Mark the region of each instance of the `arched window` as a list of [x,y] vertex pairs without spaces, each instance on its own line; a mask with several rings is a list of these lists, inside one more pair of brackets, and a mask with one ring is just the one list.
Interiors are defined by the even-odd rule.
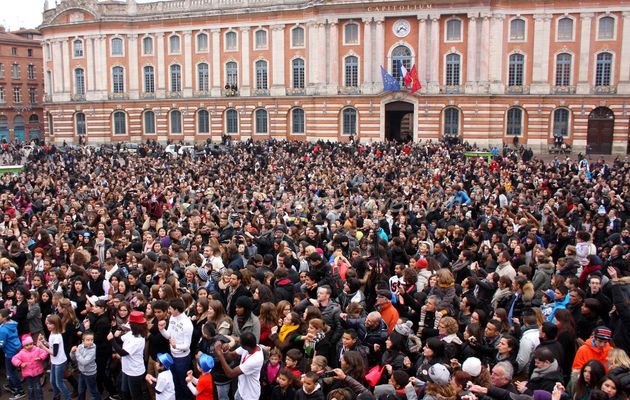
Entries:
[[113,92],[116,93],[124,93],[124,70],[121,66],[117,66],[112,68],[112,74]]
[[[48,132],[50,136],[54,136],[54,118],[52,114],[48,112],[46,116],[47,118]],[[2,116],[0,116],[0,134],[2,134]],[[6,117],[4,117],[5,119],[5,123],[6,121]],[[8,129],[8,124],[7,126],[7,131]],[[8,131],[7,134],[8,136]]]
[[37,114],[32,114],[29,118],[29,124],[37,124],[39,123],[39,119]]
[[604,52],[597,55],[596,66],[595,86],[611,86],[612,59],[612,53]]
[[392,61],[391,72],[393,77],[403,86],[403,77],[400,66],[402,64],[408,72],[410,71],[412,66],[412,54],[410,49],[407,46],[401,45],[393,49],[391,57]]
[[143,116],[144,124],[144,133],[147,134],[156,134],[155,114],[152,110],[148,110],[146,111],[145,111]]
[[75,95],[82,96],[85,94],[85,81],[84,70],[81,68],[77,68],[74,72],[75,88],[74,86],[75,91]]
[[569,134],[569,122],[570,114],[569,110],[563,108],[559,108],[554,111],[553,124],[553,136],[560,136],[567,137]]
[[226,112],[226,133],[229,134],[237,134],[238,132],[238,112],[234,109],[228,109]]
[[453,53],[446,56],[446,86],[460,86],[461,57],[457,54]]
[[226,84],[231,85],[238,85],[238,67],[236,62],[231,61],[226,63]]
[[172,110],[170,113],[170,132],[173,134],[181,134],[182,132],[182,127],[181,112],[178,110]]
[[255,113],[255,132],[258,134],[264,134],[268,133],[268,114],[266,110],[264,109],[258,109]]
[[563,17],[558,20],[558,28],[557,39],[561,41],[569,41],[573,40],[573,19],[567,17]]
[[267,62],[263,60],[260,60],[255,63],[256,79],[256,89],[268,89],[268,81]]
[[201,110],[197,111],[197,123],[198,133],[209,133],[209,114],[207,110]]
[[509,58],[509,67],[508,86],[523,86],[524,62],[524,56],[521,54],[512,54]]
[[520,136],[522,133],[523,111],[519,108],[515,107],[509,109],[507,113],[507,129],[506,134],[513,136]]
[[605,40],[614,39],[615,20],[612,16],[606,16],[599,19],[598,39]]
[[572,58],[571,54],[565,53],[561,53],[556,56],[556,79],[555,86],[569,86],[571,83],[571,68]]
[[305,47],[304,46],[304,42],[305,36],[304,29],[301,27],[296,27],[292,29],[291,34],[291,46],[295,48]]
[[225,33],[225,49],[229,51],[233,51],[237,50],[237,36],[236,32],[232,31]]
[[83,41],[79,39],[77,39],[73,41],[73,54],[75,58],[83,57],[84,53],[83,46]]
[[446,24],[446,41],[462,41],[462,21],[458,19],[449,19]]
[[297,58],[292,61],[292,70],[293,84],[293,88],[300,89],[305,89],[305,65],[304,60],[300,58]]
[[293,134],[305,134],[305,117],[304,110],[300,108],[294,108],[291,113],[292,131]]
[[25,135],[25,122],[23,117],[19,115],[15,115],[13,125],[14,135],[14,139],[17,141],[24,141]]
[[342,113],[342,133],[345,135],[355,135],[357,132],[357,111],[353,108],[345,108]]
[[122,111],[117,111],[113,113],[114,130],[114,134],[126,134],[126,114]]
[[144,37],[142,42],[143,46],[143,54],[145,55],[149,55],[153,54],[153,41],[152,37]]
[[79,135],[85,135],[86,133],[86,121],[85,114],[81,112],[77,112],[75,115],[75,126],[76,134]]
[[355,56],[347,56],[344,60],[344,80],[345,86],[350,87],[358,87],[358,58]]
[[146,66],[143,68],[144,82],[144,92],[147,93],[154,93],[155,91],[155,82],[154,67],[152,66]]
[[263,29],[260,29],[255,31],[255,48],[258,49],[263,49],[267,48],[267,31]]
[[449,107],[444,110],[444,136],[459,136],[459,110],[454,107]]
[[354,23],[349,23],[344,26],[344,38],[343,43],[346,45],[354,45],[359,44],[359,28],[358,24]]
[[171,92],[181,92],[181,66],[177,64],[170,65]]
[[197,52],[206,52],[208,49],[208,35],[205,33],[199,33],[197,36]]
[[510,40],[517,41],[521,41],[525,40],[525,35],[526,23],[524,19],[516,18],[510,21]]
[[123,47],[123,40],[120,38],[113,38],[111,41],[111,55],[116,56],[122,56],[124,52]]
[[180,37],[177,35],[171,35],[169,38],[169,53],[172,54],[179,54],[181,50]]
[[208,64],[204,63],[200,63],[197,67],[198,91],[203,92],[207,92],[209,89],[209,71]]

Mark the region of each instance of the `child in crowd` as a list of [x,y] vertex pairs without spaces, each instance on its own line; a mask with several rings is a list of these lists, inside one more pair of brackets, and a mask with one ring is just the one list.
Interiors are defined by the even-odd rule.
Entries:
[[187,385],[192,394],[196,396],[196,400],[213,400],[214,386],[211,372],[214,367],[214,358],[206,354],[202,354],[199,358],[198,363],[198,369],[201,374],[199,379],[194,378],[192,371],[188,371],[186,379]]
[[79,378],[78,395],[79,400],[84,400],[86,397],[86,392],[89,392],[93,400],[101,400],[97,385],[96,346],[94,343],[94,334],[88,330],[82,334],[82,343],[78,346],[73,346],[70,352],[70,358],[76,361],[80,374]]
[[278,373],[276,379],[277,385],[273,386],[272,394],[271,398],[275,400],[294,400],[296,395],[296,391],[294,387],[296,384],[297,380],[293,374],[293,373],[283,368]]
[[321,387],[318,381],[319,377],[316,373],[312,372],[308,372],[301,377],[302,387],[297,393],[295,397],[296,400],[324,400],[324,395]]
[[15,367],[21,367],[22,375],[26,383],[29,400],[43,400],[43,394],[42,387],[39,380],[44,372],[44,361],[48,356],[47,352],[34,346],[34,341],[30,335],[26,334],[22,337],[22,344],[23,348],[10,360]]
[[41,309],[39,303],[39,296],[37,290],[30,290],[30,296],[27,300],[28,304],[28,309],[27,318],[31,335],[33,342],[36,342],[41,334],[43,333],[43,326]]
[[320,375],[330,370],[328,367],[327,361],[326,357],[322,356],[314,356],[311,362],[310,369],[310,370]]
[[175,399],[175,386],[172,373],[170,369],[174,362],[172,356],[167,353],[159,353],[157,356],[158,359],[155,363],[156,369],[159,373],[157,378],[149,374],[146,375],[145,379],[150,385],[154,385],[154,388],[156,396],[156,400],[170,400]]
[[548,289],[543,292],[542,301],[540,308],[543,317],[545,321],[550,322],[554,306],[555,294],[552,289]]
[[285,368],[289,371],[295,375],[295,377],[299,379],[302,375],[302,371],[299,368],[300,363],[302,360],[303,355],[301,351],[297,349],[291,349],[286,353],[285,362]]
[[282,355],[279,349],[273,348],[269,355],[268,360],[263,366],[261,373],[261,388],[262,398],[269,398],[271,394],[273,387],[276,386],[276,378],[278,374],[282,367],[281,360]]

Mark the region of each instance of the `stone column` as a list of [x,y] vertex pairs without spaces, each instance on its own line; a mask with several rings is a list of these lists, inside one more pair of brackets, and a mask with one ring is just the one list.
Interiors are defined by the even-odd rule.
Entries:
[[384,60],[385,54],[385,46],[384,42],[385,38],[384,25],[384,17],[380,16],[374,18],[376,24],[375,35],[375,56],[373,57],[374,63],[373,75],[374,79],[374,91],[379,92],[383,90],[383,83],[381,77],[380,68],[382,65],[385,69],[385,64]]
[[594,13],[581,13],[580,17],[581,21],[580,51],[579,56],[579,60],[578,81],[576,91],[577,94],[590,94],[589,68],[591,57],[590,51],[591,43],[591,32],[592,18],[594,17]]
[[155,68],[156,90],[156,96],[159,98],[164,98],[166,93],[165,92],[166,86],[165,69],[164,45],[165,47],[164,32],[158,32],[155,36],[155,47],[157,55],[157,62]]
[[136,34],[132,34],[127,36],[129,45],[128,48],[128,60],[129,82],[129,95],[131,99],[139,99],[139,83],[138,60],[138,38]]
[[489,65],[488,60],[490,49],[490,14],[481,14],[482,21],[481,22],[481,41],[479,54],[484,56],[480,56],[480,61],[479,68],[480,72],[479,83],[479,88],[480,92],[488,93],[489,87]]
[[71,93],[71,83],[70,52],[70,48],[68,39],[64,39],[61,44],[62,44],[62,49],[63,71],[63,92],[69,97]]
[[534,28],[534,43],[533,66],[533,76],[530,91],[531,94],[549,94],[550,90],[549,77],[549,50],[551,30],[551,22],[552,16],[549,14],[534,14],[535,21]]
[[[62,63],[61,46],[61,42],[58,40],[52,40],[51,43],[52,52],[53,75],[53,85],[55,100],[57,100],[59,95],[63,90],[63,84],[62,71],[63,67]],[[5,75],[9,75],[11,71],[5,71]],[[11,93],[8,93],[7,96],[12,95]]]
[[[329,21],[328,50],[329,48],[328,59],[328,76],[329,78],[327,92],[330,95],[335,95],[338,93],[339,79],[339,52],[338,47],[339,43],[338,24],[338,20],[334,19]],[[364,58],[367,51],[364,43]],[[363,69],[364,75],[365,73],[365,69]],[[365,75],[363,81],[365,82]]]
[[418,77],[425,89],[427,85],[428,73],[428,65],[427,42],[428,37],[427,32],[427,21],[426,14],[422,16],[418,16],[418,33],[419,31],[418,40],[418,50],[417,65]]
[[250,72],[251,74],[250,47],[250,27],[240,27],[241,37],[241,66],[240,70],[241,80],[240,85],[237,81],[237,86],[239,86],[239,91],[241,96],[251,96]]
[[184,56],[183,79],[183,93],[184,97],[192,97],[194,89],[193,86],[193,74],[196,73],[196,68],[194,68],[192,58],[193,47],[192,42],[192,31],[188,30],[184,32],[184,41],[183,52]]
[[86,52],[85,53],[87,63],[86,80],[86,99],[91,100],[90,94],[95,88],[95,75],[94,52],[94,40],[95,40],[93,36],[88,36],[84,38],[85,48]]
[[503,27],[505,15],[501,14],[494,14],[491,19],[489,65],[489,70],[490,92],[493,94],[504,94],[503,71],[503,60],[504,56],[503,52],[504,38],[504,31]]
[[271,27],[272,31],[272,59],[271,64],[272,78],[271,95],[276,96],[281,96],[286,94],[285,85],[285,67],[284,46],[285,42],[284,37],[284,29],[285,25],[282,24],[278,25],[274,25]]
[[308,66],[307,71],[308,75],[307,82],[307,94],[314,94],[318,83],[317,66],[318,68],[317,58],[320,57],[319,53],[321,49],[318,45],[317,38],[317,34],[318,28],[316,22],[311,20],[306,23],[308,39],[308,61],[307,59]]
[[619,82],[617,88],[617,94],[630,94],[630,12],[626,10],[623,14],[623,28],[622,45],[620,61],[620,69]]
[[[318,89],[318,93],[325,93],[327,80],[326,74],[327,70],[326,66],[327,60],[326,56],[327,52],[325,52],[317,57],[317,71]],[[320,20],[317,24],[317,43],[326,50],[326,20]]]
[[478,20],[476,12],[472,14],[468,14],[468,32],[467,55],[466,65],[467,63],[466,82],[465,89],[466,93],[477,93],[477,56],[478,52],[477,37],[477,22]]
[[221,79],[221,66],[220,59],[222,51],[220,43],[220,39],[221,29],[211,29],[212,37],[212,81],[211,96],[216,97],[221,96],[221,89],[222,87],[220,79]]
[[439,79],[439,70],[440,58],[439,47],[440,43],[439,24],[439,15],[431,15],[431,26],[430,49],[430,67],[428,85],[428,93],[439,93],[439,88],[440,84]]
[[[363,79],[362,92],[365,94],[370,94],[373,90],[373,80],[374,82],[373,73],[373,57],[374,49],[372,45],[372,17],[364,17],[362,20],[364,28],[363,35],[363,46],[364,50],[363,55],[363,66],[362,70],[363,74]],[[339,72],[339,66],[337,63],[337,75]]]

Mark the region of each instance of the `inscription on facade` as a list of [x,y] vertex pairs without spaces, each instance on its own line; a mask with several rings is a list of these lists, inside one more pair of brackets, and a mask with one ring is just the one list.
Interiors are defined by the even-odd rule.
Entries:
[[380,5],[368,6],[367,9],[368,12],[398,11],[409,11],[416,10],[431,9],[434,5],[430,3],[423,3],[419,2],[415,3],[412,2],[408,4],[394,5]]

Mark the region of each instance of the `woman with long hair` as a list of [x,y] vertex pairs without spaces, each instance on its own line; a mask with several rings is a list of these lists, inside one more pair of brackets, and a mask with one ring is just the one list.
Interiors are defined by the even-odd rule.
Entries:
[[77,277],[71,285],[70,289],[70,293],[68,297],[75,305],[75,312],[81,321],[84,319],[87,314],[86,305],[88,292],[87,283],[83,277]]
[[283,354],[283,358],[285,356],[287,351],[293,348],[301,349],[303,345],[302,326],[302,321],[299,314],[295,312],[291,312],[282,319],[280,327],[272,327],[269,338],[274,347],[278,348]]
[[571,311],[564,309],[560,309],[555,312],[555,319],[558,330],[557,341],[561,344],[564,351],[564,358],[557,360],[564,373],[566,383],[571,373],[571,368],[577,349],[576,345],[577,341],[576,326]]
[[271,347],[273,343],[270,338],[271,332],[272,327],[277,326],[278,319],[276,313],[276,306],[271,302],[265,302],[260,305],[260,309],[259,318],[261,330],[260,339],[259,343],[269,347]]
[[209,300],[208,305],[209,305],[208,312],[208,321],[216,323],[216,332],[221,335],[228,336],[232,336],[234,329],[234,323],[232,319],[228,316],[223,305],[221,301],[217,300]]
[[[116,330],[114,333],[110,332],[107,338],[115,352],[121,356],[122,377],[121,382],[122,396],[124,400],[139,399],[143,398],[142,386],[144,385],[144,377],[146,370],[144,360],[144,352],[146,337],[148,332],[146,320],[144,314],[138,311],[133,311],[130,316],[129,321],[130,332],[124,333],[120,330]],[[113,339],[119,337],[122,342],[122,345]]]
[[46,318],[47,329],[51,332],[47,343],[41,335],[37,345],[42,349],[48,352],[50,355],[51,366],[50,371],[50,381],[53,391],[53,397],[57,397],[61,396],[64,400],[71,400],[72,396],[70,391],[63,382],[64,372],[68,358],[64,348],[64,341],[62,333],[62,324],[61,319],[58,315],[52,314]]
[[200,298],[196,303],[194,308],[195,310],[194,315],[191,316],[191,320],[193,324],[193,333],[191,343],[191,353],[195,354],[195,350],[197,345],[202,337],[202,327],[208,322],[209,314],[209,302],[207,298]]
[[597,385],[604,376],[605,376],[606,372],[605,368],[599,360],[589,360],[582,368],[575,383],[575,386],[568,391],[572,394],[572,400],[589,400],[591,392],[595,389],[597,389]]
[[621,383],[617,376],[611,375],[607,375],[601,380],[600,385],[600,390],[607,395],[607,400],[627,400],[627,395],[624,391]]

